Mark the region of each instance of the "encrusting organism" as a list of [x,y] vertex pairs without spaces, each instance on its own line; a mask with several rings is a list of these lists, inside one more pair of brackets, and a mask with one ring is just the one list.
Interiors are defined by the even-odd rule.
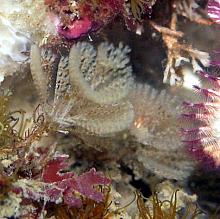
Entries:
[[47,11],[43,0],[33,1],[35,0],[20,0],[16,1],[10,0],[2,0],[2,6],[0,10],[1,15],[3,16],[8,23],[12,25],[13,23],[13,27],[17,32],[14,34],[16,35],[25,37],[31,41],[31,42],[40,41],[48,34],[56,35],[56,29],[51,20],[51,17]]
[[28,56],[25,54],[28,50],[29,39],[23,34],[14,27],[11,22],[6,19],[1,13],[1,10],[0,13],[0,29],[1,33],[0,42],[0,73],[1,71],[0,78],[0,83],[6,78],[4,77],[11,75],[16,72],[23,69],[27,60],[28,60]]

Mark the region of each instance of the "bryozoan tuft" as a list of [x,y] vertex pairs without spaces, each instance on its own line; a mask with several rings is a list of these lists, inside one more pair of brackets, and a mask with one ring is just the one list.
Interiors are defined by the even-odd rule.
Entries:
[[[117,49],[112,45],[107,43],[103,43],[98,47],[97,52],[91,44],[82,42],[84,43],[78,43],[71,48],[69,57],[61,56],[60,60],[56,68],[52,65],[56,65],[55,58],[48,58],[48,54],[55,55],[48,52],[44,54],[41,61],[40,49],[33,45],[31,51],[31,73],[39,95],[44,103],[46,118],[51,122],[56,124],[61,129],[76,127],[81,129],[89,133],[105,136],[128,129],[133,121],[134,115],[132,104],[125,98],[129,92],[133,84],[132,69],[129,63],[130,61],[127,55],[130,50],[128,47],[123,47],[121,43]],[[50,80],[55,78],[55,83],[50,83]],[[53,93],[53,97],[51,102],[51,93]],[[57,69],[56,73],[53,69]]]

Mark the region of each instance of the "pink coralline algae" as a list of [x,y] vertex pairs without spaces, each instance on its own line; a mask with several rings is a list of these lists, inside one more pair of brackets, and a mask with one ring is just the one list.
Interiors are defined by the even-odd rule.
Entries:
[[55,182],[59,182],[65,179],[67,179],[73,177],[74,174],[72,173],[67,173],[61,174],[60,172],[68,167],[68,165],[65,161],[68,157],[68,155],[59,155],[52,159],[54,160],[49,161],[45,168],[44,168],[42,176],[44,181],[44,182],[51,183]]
[[217,23],[220,24],[220,1],[218,0],[209,0],[207,9],[208,11],[208,13],[209,17]]
[[58,24],[57,28],[59,35],[63,36],[68,39],[75,39],[80,37],[86,34],[91,30],[92,26],[92,22],[86,17],[78,20],[73,21],[70,25],[66,26],[61,25],[63,24]]
[[199,74],[204,85],[203,89],[202,87],[194,86],[195,90],[198,95],[199,99],[195,103],[187,102],[183,103],[185,112],[182,115],[183,119],[186,123],[186,127],[182,128],[183,142],[186,144],[188,152],[206,167],[215,168],[220,168],[220,143],[219,139],[220,135],[220,78],[208,74],[201,71]]
[[48,14],[51,19],[51,21],[55,26],[57,30],[57,32],[60,36],[70,40],[75,39],[76,39],[83,36],[88,33],[91,29],[92,27],[92,23],[90,19],[89,21],[89,18],[85,16],[81,16],[79,17],[78,11],[78,7],[74,8],[74,9],[69,5],[68,1],[58,1],[50,0],[52,1],[45,0],[45,5],[49,7],[48,8],[49,13]]
[[79,176],[75,176],[73,173],[69,172],[65,173],[60,172],[65,169],[68,165],[64,162],[68,156],[64,155],[60,155],[51,161],[50,161],[46,167],[43,172],[43,180],[45,183],[49,183],[53,185],[51,188],[46,189],[46,194],[53,200],[58,200],[59,196],[62,194],[64,198],[64,203],[71,207],[80,207],[82,204],[80,197],[75,196],[74,193],[75,192],[97,202],[103,201],[103,194],[95,190],[93,186],[102,185],[109,185],[111,181],[101,173],[96,171],[94,168],[87,172]]
[[62,191],[64,197],[64,201],[68,206],[75,207],[80,207],[82,203],[80,199],[73,195],[74,191],[86,197],[96,201],[101,202],[103,198],[102,193],[95,190],[92,186],[103,185],[107,185],[111,182],[108,178],[104,177],[104,175],[96,171],[94,168],[80,176],[76,176],[72,173],[69,172],[65,173],[60,173],[63,169],[67,167],[67,164],[64,162],[67,157],[62,155],[57,157],[49,163],[43,172],[43,178],[44,182],[48,183],[52,183],[57,186],[51,188],[53,189],[48,189],[47,192],[51,196],[55,195],[55,198],[60,191]]
[[63,37],[70,40],[79,38],[91,32],[96,31],[104,27],[111,22],[117,17],[121,17],[125,22],[127,29],[133,31],[137,32],[140,28],[142,21],[141,15],[146,14],[150,14],[152,5],[154,4],[156,0],[148,1],[143,1],[107,0],[89,0],[85,1],[83,0],[74,2],[74,6],[68,3],[68,1],[51,1],[45,1],[45,3],[48,6],[49,10],[53,15],[53,21],[57,29],[58,34]]
[[[68,208],[81,208],[84,200],[87,199],[99,203],[104,201],[104,194],[99,187],[109,186],[111,182],[109,178],[105,177],[103,173],[97,171],[93,168],[81,175],[76,175],[71,171],[69,169],[69,165],[67,162],[68,155],[62,154],[55,152],[52,157],[48,148],[44,150],[38,148],[33,151],[36,156],[34,158],[32,153],[26,154],[25,159],[21,160],[23,163],[21,164],[17,162],[11,164],[12,166],[16,165],[20,167],[15,174],[10,172],[9,177],[7,174],[8,172],[6,168],[4,175],[0,175],[0,187],[2,187],[0,195],[10,193],[17,197],[21,200],[19,204],[19,214],[24,215],[22,214],[27,211],[32,213],[27,213],[27,218],[39,218],[43,208],[46,212],[50,211],[51,206],[64,206]],[[14,178],[10,177],[12,174]],[[23,213],[23,209],[26,209]]]

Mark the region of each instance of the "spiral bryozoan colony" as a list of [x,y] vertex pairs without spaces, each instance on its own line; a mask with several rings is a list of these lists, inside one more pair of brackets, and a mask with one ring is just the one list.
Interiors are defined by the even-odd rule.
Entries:
[[184,141],[190,154],[194,156],[198,160],[207,167],[220,168],[220,143],[219,139],[220,135],[220,77],[216,77],[203,72],[199,72],[203,86],[204,87],[193,86],[197,94],[198,92],[198,99],[194,103],[188,102],[183,102],[184,108],[184,112],[182,115],[184,122],[186,122],[186,126],[182,130]]
[[104,136],[123,131],[129,128],[133,121],[134,114],[132,105],[128,100],[127,96],[134,83],[132,74],[132,70],[128,54],[131,50],[126,46],[124,46],[120,43],[118,47],[114,47],[112,44],[102,43],[98,46],[97,51],[90,43],[76,43],[71,49],[69,56],[62,56],[58,62],[55,53],[48,49],[47,50],[41,49],[34,45],[31,47],[31,71],[32,77],[40,98],[43,103],[45,117],[51,124],[55,124],[62,130],[68,128],[78,129],[82,132]]

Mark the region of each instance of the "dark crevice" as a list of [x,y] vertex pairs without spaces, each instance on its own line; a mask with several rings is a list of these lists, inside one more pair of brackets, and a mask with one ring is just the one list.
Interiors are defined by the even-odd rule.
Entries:
[[132,186],[142,193],[142,195],[146,198],[150,197],[152,194],[151,190],[149,186],[144,180],[140,179],[135,179],[135,175],[132,170],[132,169],[127,166],[123,164],[121,164],[120,167],[121,171],[125,172],[126,173],[131,176],[132,179],[129,182]]

